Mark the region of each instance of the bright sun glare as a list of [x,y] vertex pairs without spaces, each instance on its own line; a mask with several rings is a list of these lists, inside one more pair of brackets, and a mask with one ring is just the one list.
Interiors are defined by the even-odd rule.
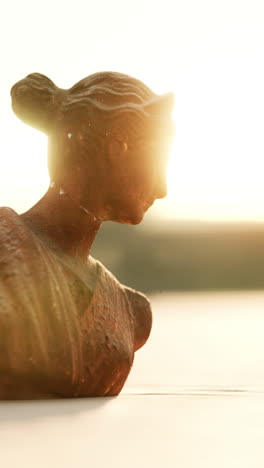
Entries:
[[[237,63],[232,76],[220,75],[221,89],[219,83],[219,71],[224,65],[223,60],[217,59],[214,70],[205,69],[197,70],[194,82],[191,72],[175,78],[175,83],[171,85],[170,91],[176,90],[176,102],[173,118],[176,124],[177,132],[171,148],[171,155],[167,170],[168,194],[166,199],[157,201],[151,211],[154,215],[175,219],[226,220],[241,220],[264,221],[263,161],[262,112],[264,105],[264,96],[258,93],[262,85],[261,75],[255,77],[255,88],[250,88],[241,98],[245,83],[238,83],[238,77],[244,72],[244,79],[246,71],[243,63]],[[47,137],[22,123],[12,114],[2,123],[3,135],[1,143],[1,152],[4,156],[1,161],[0,186],[1,205],[11,206],[19,212],[26,210],[40,199],[48,188],[49,180],[47,168]],[[246,77],[248,82],[253,78],[250,69]],[[156,80],[161,86],[163,78],[157,76]],[[216,92],[215,87],[218,82],[219,87]],[[148,82],[147,76],[143,81]]]
[[23,212],[30,207],[43,196],[49,185],[49,179],[47,167],[47,137],[41,133],[23,124],[15,117],[11,117],[9,124],[6,125],[4,136],[2,140],[3,149],[2,153],[4,156],[1,162],[1,168],[0,179],[1,187],[0,191],[1,199],[1,206],[10,206],[19,212]]
[[[11,114],[9,92],[11,85],[28,73],[38,71],[48,75],[59,86],[66,88],[83,77],[100,70],[116,70],[139,78],[157,93],[176,92],[175,117],[177,132],[171,151],[171,158],[168,169],[168,198],[157,201],[151,211],[154,215],[180,219],[238,220],[264,220],[263,158],[264,152],[263,127],[264,90],[263,45],[264,35],[262,5],[260,1],[225,0],[218,2],[187,0],[155,2],[151,4],[151,21],[145,21],[149,16],[150,2],[143,0],[135,0],[130,11],[129,22],[120,0],[104,3],[103,12],[100,1],[91,6],[77,0],[74,8],[64,9],[63,21],[57,21],[61,16],[61,2],[46,1],[41,18],[33,0],[26,0],[16,4],[15,20],[13,2],[6,2],[4,14],[11,20],[3,20],[0,32],[3,42],[9,45],[3,49],[1,82],[0,149],[1,158],[0,185],[0,205],[8,205],[21,212],[33,205],[47,190],[49,179],[47,169],[47,140],[45,136],[23,124]],[[98,21],[100,17],[100,32],[102,40],[98,40]],[[87,16],[95,18],[87,27]],[[32,10],[37,14],[32,22]]]
[[[189,139],[184,126],[185,113],[181,113],[182,122],[179,122],[177,134],[171,148],[171,154],[167,171],[168,195],[166,199],[156,201],[154,213],[167,218],[191,219],[226,220],[238,220],[242,219],[257,220],[264,220],[264,192],[262,185],[263,164],[259,154],[259,148],[255,147],[255,163],[253,166],[241,151],[235,151],[230,155],[230,148],[234,144],[232,135],[226,134],[223,142],[218,141],[218,148],[213,147],[215,132],[211,128],[211,134],[207,136],[200,135],[198,139],[196,133]],[[12,116],[6,126],[3,141],[5,158],[2,158],[0,179],[1,185],[1,205],[11,206],[19,212],[23,212],[43,196],[49,186],[49,177],[47,167],[47,137],[39,132],[21,123],[16,117]],[[181,104],[179,102],[179,113],[173,117],[176,121],[180,120]],[[206,121],[206,116],[201,112],[201,120]],[[217,123],[221,120],[228,117],[221,115]],[[252,132],[247,138],[253,138]],[[232,130],[236,132],[234,125]]]

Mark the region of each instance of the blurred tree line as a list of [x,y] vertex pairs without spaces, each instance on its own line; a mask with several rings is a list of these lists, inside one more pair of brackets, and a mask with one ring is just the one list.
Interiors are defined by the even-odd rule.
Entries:
[[122,283],[145,292],[232,289],[264,289],[264,224],[209,223],[151,222],[145,222],[138,226],[129,226],[109,222],[104,224],[98,234],[90,254],[102,262]]

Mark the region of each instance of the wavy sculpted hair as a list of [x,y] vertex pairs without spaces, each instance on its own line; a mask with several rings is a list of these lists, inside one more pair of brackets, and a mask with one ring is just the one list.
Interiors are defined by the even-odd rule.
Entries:
[[[110,135],[118,140],[136,142],[155,138],[157,129],[167,127],[171,133],[171,122],[170,115],[173,105],[173,95],[169,93],[162,96],[155,95],[143,82],[124,74],[113,72],[98,72],[87,77],[68,89],[62,89],[58,87],[47,77],[38,73],[31,74],[14,85],[11,90],[13,112],[24,122],[54,138],[63,133],[65,137],[78,136],[78,144],[85,145],[92,148],[94,152],[102,139]],[[61,168],[61,163],[49,161],[50,175],[54,178]],[[60,155],[52,154],[53,158],[57,159]]]

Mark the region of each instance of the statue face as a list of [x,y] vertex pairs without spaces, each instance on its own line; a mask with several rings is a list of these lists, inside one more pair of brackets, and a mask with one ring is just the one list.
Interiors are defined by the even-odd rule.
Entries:
[[85,115],[67,122],[62,120],[54,133],[54,137],[50,137],[50,171],[52,179],[59,185],[64,186],[69,195],[95,216],[104,220],[110,220],[130,224],[138,224],[142,219],[144,214],[157,198],[162,198],[166,196],[166,169],[174,126],[169,114],[167,120],[158,118],[133,120],[133,115],[123,113],[120,120],[108,119],[105,124],[103,119],[87,119]]
[[165,141],[144,142],[134,145],[130,145],[124,141],[109,140],[108,145],[108,153],[109,157],[105,163],[98,166],[95,161],[95,166],[92,172],[98,176],[93,178],[95,184],[89,183],[90,190],[94,184],[93,193],[97,195],[97,199],[92,202],[93,208],[89,202],[89,207],[97,216],[106,220],[116,221],[121,223],[138,224],[142,219],[144,214],[157,198],[162,198],[166,196],[166,169],[169,152],[169,143],[168,139]]

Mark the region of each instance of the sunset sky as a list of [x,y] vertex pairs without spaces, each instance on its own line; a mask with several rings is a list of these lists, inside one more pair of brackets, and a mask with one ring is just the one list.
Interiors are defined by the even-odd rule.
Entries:
[[9,0],[2,8],[0,19],[1,61],[0,114],[1,133],[0,146],[0,205],[10,206],[19,212],[26,210],[44,194],[48,185],[46,162],[47,142],[45,136],[25,125],[12,115],[9,93],[11,85],[33,71],[48,75],[59,87],[69,87],[82,78],[97,71],[110,70],[127,73],[142,80],[157,93],[172,91],[176,97],[174,116],[177,132],[168,169],[169,195],[166,200],[159,201],[153,211],[156,216],[179,219],[224,220],[264,220],[264,7],[263,0],[170,0],[157,1],[135,0],[129,2],[118,0],[91,2],[87,0],[34,2],[30,0],[16,1]]

